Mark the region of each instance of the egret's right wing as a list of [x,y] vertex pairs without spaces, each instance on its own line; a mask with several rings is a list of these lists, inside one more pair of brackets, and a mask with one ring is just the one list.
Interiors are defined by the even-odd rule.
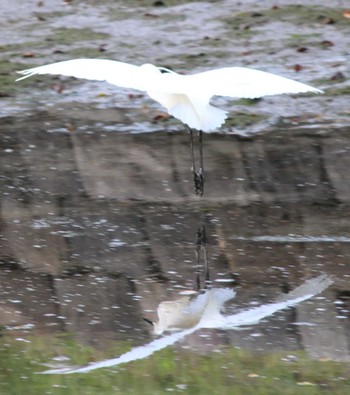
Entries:
[[[150,81],[147,77],[149,73],[149,68],[152,72],[152,67],[146,68],[142,66],[137,66],[117,61],[102,59],[75,59],[71,60],[59,62],[20,71],[18,73],[24,75],[16,80],[18,81],[34,75],[43,74],[59,75],[68,76],[90,80],[104,81],[123,88],[130,88],[142,91],[148,90]],[[157,68],[153,66],[153,75],[157,76]]]

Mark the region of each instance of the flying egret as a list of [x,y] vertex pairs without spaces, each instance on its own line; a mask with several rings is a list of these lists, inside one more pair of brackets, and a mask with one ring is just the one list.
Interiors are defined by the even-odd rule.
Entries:
[[[91,80],[104,81],[123,88],[129,88],[145,92],[153,99],[166,108],[169,114],[180,120],[189,128],[191,143],[191,152],[192,170],[196,194],[203,195],[204,187],[204,174],[202,132],[213,131],[222,125],[227,117],[227,112],[211,105],[209,100],[214,96],[223,96],[235,98],[259,98],[263,96],[290,93],[288,94],[308,92],[322,93],[322,91],[308,85],[286,78],[258,70],[240,67],[226,67],[189,75],[180,75],[168,69],[148,64],[137,66],[117,61],[102,59],[73,59],[19,71],[23,76],[16,80],[21,80],[37,74],[47,74],[69,76]],[[199,142],[199,171],[196,170],[193,149],[193,140],[192,129],[198,130]]]

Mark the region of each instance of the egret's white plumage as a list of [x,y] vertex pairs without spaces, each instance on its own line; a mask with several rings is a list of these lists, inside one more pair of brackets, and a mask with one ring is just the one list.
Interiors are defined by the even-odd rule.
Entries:
[[221,309],[225,302],[231,299],[235,296],[235,292],[231,289],[227,288],[210,288],[195,296],[191,295],[182,296],[176,300],[170,301],[165,301],[160,303],[157,309],[158,321],[153,323],[155,334],[159,335],[166,331],[178,331],[176,330],[191,328],[207,317],[214,322],[221,316]]
[[[223,315],[220,311],[226,301],[231,299],[236,295],[233,290],[226,288],[213,288],[207,298],[197,299],[193,304],[189,304],[186,314],[190,312],[198,316],[197,323],[193,326],[175,333],[159,338],[145,345],[134,348],[118,357],[101,361],[78,367],[68,366],[62,368],[52,369],[42,372],[44,374],[60,374],[87,373],[96,369],[115,366],[137,360],[146,358],[158,351],[181,340],[186,336],[190,335],[201,329],[239,330],[257,324],[263,319],[273,315],[277,312],[296,305],[315,296],[330,286],[334,282],[333,278],[326,275],[322,275],[306,281],[301,285],[289,293],[281,295],[276,301],[247,309],[231,315]],[[181,312],[177,308],[176,313]],[[165,327],[163,330],[170,329]]]
[[213,131],[223,124],[227,116],[227,112],[208,103],[213,96],[223,96],[235,98],[258,98],[263,96],[287,93],[300,93],[307,92],[322,93],[322,91],[305,84],[269,73],[242,67],[227,67],[190,75],[181,75],[166,69],[147,64],[138,66],[116,61],[101,59],[76,59],[46,65],[25,70],[18,72],[24,76],[17,80],[21,80],[37,74],[48,74],[69,76],[91,80],[104,81],[123,88],[128,88],[146,92],[153,99],[165,107],[171,115],[180,120],[191,128],[204,131]]

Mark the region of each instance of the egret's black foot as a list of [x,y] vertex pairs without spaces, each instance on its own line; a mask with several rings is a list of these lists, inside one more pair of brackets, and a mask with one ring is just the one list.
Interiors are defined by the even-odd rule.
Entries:
[[204,191],[204,176],[202,172],[197,173],[197,172],[194,171],[193,174],[194,182],[194,186],[195,194],[198,195],[202,196]]
[[199,248],[201,247],[205,247],[207,244],[207,238],[205,225],[198,226],[196,238],[196,243]]

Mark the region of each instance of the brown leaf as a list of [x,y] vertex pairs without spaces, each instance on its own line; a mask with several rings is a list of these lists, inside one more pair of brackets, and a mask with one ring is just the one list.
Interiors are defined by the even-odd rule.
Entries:
[[327,40],[323,40],[321,43],[322,46],[326,48],[327,47],[331,47],[335,45],[332,41]]
[[307,52],[309,49],[306,47],[299,47],[297,50],[297,52],[302,53]]
[[151,13],[145,13],[144,16],[152,18],[159,18],[159,15]]
[[69,132],[75,132],[77,129],[75,125],[71,124],[67,124],[66,127]]
[[65,54],[65,52],[64,51],[59,49],[55,49],[53,52],[53,54]]
[[346,78],[344,74],[341,72],[339,71],[335,73],[330,79],[333,81],[344,81]]
[[139,94],[135,93],[129,93],[128,96],[128,98],[132,100],[133,99],[143,98],[144,96],[144,94],[140,93]]
[[164,112],[160,112],[158,113],[153,117],[153,121],[157,122],[160,121],[166,120],[170,118],[170,115],[168,113]]
[[22,57],[26,58],[30,58],[35,56],[34,52],[28,51],[23,53],[22,52]]
[[335,22],[335,20],[333,18],[329,17],[324,17],[321,21],[322,24],[334,24]]
[[294,71],[298,72],[302,70],[303,68],[304,67],[299,64],[295,64],[293,67]]
[[343,16],[344,17],[348,19],[350,19],[350,10],[344,10],[342,14]]
[[251,54],[252,52],[253,51],[246,50],[239,53],[241,56],[246,56]]
[[98,51],[100,52],[104,52],[108,49],[106,49],[107,44],[101,44],[100,46],[99,44]]
[[37,14],[36,17],[39,21],[46,21],[46,18],[42,15]]
[[61,83],[51,84],[51,89],[55,91],[56,93],[61,94],[65,89],[65,88],[64,84]]

